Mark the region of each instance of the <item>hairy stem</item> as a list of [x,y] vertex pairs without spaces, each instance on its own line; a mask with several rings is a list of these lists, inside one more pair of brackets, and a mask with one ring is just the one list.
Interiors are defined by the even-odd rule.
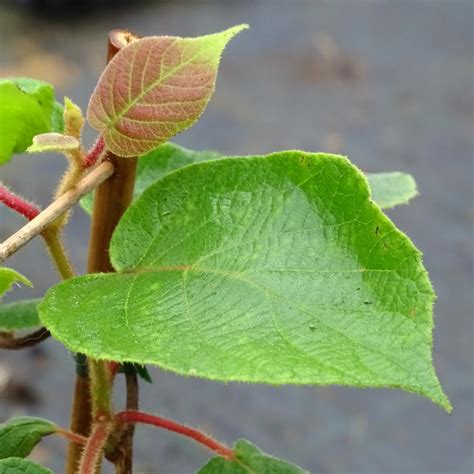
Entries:
[[[90,381],[88,375],[84,374],[76,374],[71,418],[70,425],[70,430],[85,437],[89,436],[91,425],[91,410]],[[68,446],[66,472],[72,474],[76,473],[83,449],[81,445],[71,441]],[[75,460],[70,465],[69,460]]]
[[71,278],[75,275],[73,268],[62,242],[60,229],[55,227],[51,227],[43,231],[42,235],[47,245],[47,247],[52,259],[55,264],[60,275],[63,280]]
[[92,406],[93,419],[104,417],[110,418],[111,414],[111,407],[110,402],[113,378],[112,374],[107,365],[104,361],[89,359],[88,362],[91,386],[90,389],[91,390]]
[[18,213],[30,221],[33,219],[41,212],[39,208],[11,191],[6,187],[0,183],[0,202],[14,211]]
[[[109,246],[113,231],[132,200],[136,169],[136,158],[120,158],[105,150],[103,156],[105,163],[101,163],[91,174],[104,165],[108,164],[113,166],[115,173],[98,187],[95,193],[90,236],[88,264],[88,272],[93,273],[114,271],[109,259]],[[113,31],[109,34],[108,47],[108,62],[123,47],[135,38],[127,32],[121,31]],[[71,448],[69,452],[66,464],[66,474],[73,474],[77,465],[78,455],[77,451],[73,452]],[[72,419],[77,421],[83,414],[73,412]],[[76,393],[76,397],[84,397],[84,394]],[[86,159],[86,163],[92,162],[96,159]],[[104,365],[103,360],[97,363]]]
[[105,444],[113,426],[111,422],[99,422],[94,424],[91,434],[84,449],[81,460],[79,470],[79,474],[95,474],[101,460]]
[[123,423],[141,423],[148,424],[168,430],[193,439],[197,442],[205,446],[219,455],[229,460],[234,458],[234,451],[228,448],[202,432],[196,429],[192,428],[186,426],[165,418],[138,411],[127,410],[116,414],[116,420]]
[[112,164],[108,162],[103,163],[86,176],[72,189],[64,194],[44,210],[37,215],[27,224],[1,244],[0,245],[0,264],[15,253],[37,235],[41,234],[62,214],[78,202],[84,196],[98,186],[113,174],[114,168]]
[[84,445],[87,444],[87,439],[86,437],[65,429],[58,427],[57,426],[55,433],[60,436],[72,442],[80,445]]
[[84,158],[83,163],[83,168],[88,168],[96,164],[99,160],[103,154],[105,150],[105,141],[101,135],[96,141],[90,150]]

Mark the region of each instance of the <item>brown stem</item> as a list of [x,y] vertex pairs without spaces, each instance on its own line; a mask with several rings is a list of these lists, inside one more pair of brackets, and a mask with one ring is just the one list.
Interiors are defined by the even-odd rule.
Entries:
[[41,342],[50,337],[50,332],[46,328],[42,327],[36,331],[27,335],[16,338],[12,337],[7,337],[3,335],[0,335],[0,348],[2,349],[17,350],[33,346]]
[[[121,457],[116,465],[116,470],[117,474],[131,474],[133,466],[133,438],[135,430],[135,424],[130,424],[127,428],[126,436],[123,442],[123,456]],[[126,382],[126,406],[127,410],[139,410],[139,387],[136,372],[125,374]]]
[[[87,374],[76,374],[75,385],[73,399],[72,413],[70,425],[70,430],[82,436],[89,436],[91,425],[91,413],[90,384]],[[78,468],[83,449],[83,447],[74,442],[70,442],[68,446],[66,467],[65,472],[68,474],[74,474]]]
[[[110,262],[108,250],[113,231],[125,211],[132,201],[136,170],[136,158],[120,158],[106,150],[104,160],[111,162],[114,166],[115,172],[110,178],[102,183],[95,191],[91,228],[88,261],[88,273],[107,272],[113,272],[114,270]],[[124,46],[137,38],[126,31],[113,30],[109,35],[108,44],[108,62]],[[90,430],[91,421],[89,417],[90,409],[85,413],[77,413],[74,403],[72,418],[73,423],[83,417],[88,418],[88,423],[81,423],[81,428],[86,431],[79,431],[71,424],[72,431],[87,435]],[[66,466],[66,474],[73,474],[79,460],[78,454],[70,448]],[[89,395],[82,392],[76,393],[76,397],[89,399]],[[89,388],[83,387],[83,391]]]

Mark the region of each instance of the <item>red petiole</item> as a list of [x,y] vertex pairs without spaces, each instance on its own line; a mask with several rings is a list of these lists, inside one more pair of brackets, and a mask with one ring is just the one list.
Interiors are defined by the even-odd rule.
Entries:
[[84,158],[83,163],[84,170],[96,164],[99,159],[103,153],[105,149],[105,141],[101,135],[94,144],[91,149]]
[[168,430],[188,437],[205,446],[224,458],[230,460],[234,459],[235,455],[234,451],[219,443],[215,440],[200,431],[175,422],[171,420],[146,413],[138,411],[127,410],[116,414],[115,416],[116,420],[122,423],[141,423],[148,424]]
[[0,202],[14,211],[20,214],[30,221],[36,217],[40,213],[40,209],[31,203],[13,193],[9,189],[4,186],[0,184]]

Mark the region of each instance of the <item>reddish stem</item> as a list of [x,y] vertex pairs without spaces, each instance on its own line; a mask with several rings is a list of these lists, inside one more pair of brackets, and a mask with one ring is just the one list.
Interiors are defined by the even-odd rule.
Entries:
[[112,426],[110,422],[99,422],[93,426],[93,429],[91,434],[84,449],[79,470],[79,474],[94,474],[100,462],[104,448],[104,446],[110,433]]
[[83,163],[83,168],[86,169],[96,164],[98,160],[103,153],[105,149],[105,141],[101,135],[96,141],[91,149],[84,158]]
[[191,438],[215,452],[226,459],[230,460],[234,459],[234,451],[219,443],[215,440],[201,432],[197,430],[178,423],[171,420],[146,413],[138,411],[127,410],[116,414],[116,418],[119,422],[126,423],[141,423],[148,424],[168,430]]
[[108,361],[107,364],[107,366],[111,374],[112,379],[116,375],[120,365],[119,362],[113,361]]
[[2,203],[14,211],[22,215],[30,221],[36,217],[40,213],[40,209],[31,203],[13,193],[4,186],[0,184],[0,202]]

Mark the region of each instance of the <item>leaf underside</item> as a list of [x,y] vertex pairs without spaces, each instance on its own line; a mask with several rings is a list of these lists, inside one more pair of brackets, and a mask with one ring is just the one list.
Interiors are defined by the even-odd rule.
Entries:
[[307,471],[287,462],[267,455],[263,453],[255,446],[246,440],[238,440],[235,444],[234,449],[236,457],[236,461],[228,461],[220,457],[215,457],[199,470],[197,474],[287,474],[309,474]]
[[[172,143],[165,143],[152,151],[139,157],[137,167],[134,194],[134,199],[138,198],[147,187],[171,172],[190,164],[219,159],[230,158],[213,151],[193,151]],[[375,173],[366,174],[372,193],[372,198],[381,209],[393,207],[400,204],[404,204],[417,195],[416,182],[410,174],[397,172]],[[93,204],[93,194],[91,193],[80,200],[80,205],[87,213],[92,214]]]
[[37,464],[29,460],[16,457],[11,457],[7,459],[0,460],[0,474],[54,474],[53,471]]
[[122,49],[106,67],[90,100],[87,113],[87,119],[92,127],[102,132],[108,149],[119,156],[136,156],[147,152],[189,127],[201,116],[214,90],[218,66],[222,52],[232,37],[248,26],[240,25],[219,33],[195,38],[164,37],[147,37],[132,42]]
[[27,300],[16,302],[1,304],[0,307],[0,331],[14,331],[24,329],[28,329],[36,327],[40,325],[37,308],[38,304],[42,300],[38,299],[33,299],[31,300]]
[[117,273],[89,275],[68,280],[50,290],[39,307],[40,318],[53,335],[72,350],[97,358],[157,365],[184,375],[193,375],[221,381],[241,381],[276,384],[335,384],[368,387],[395,387],[425,395],[449,410],[450,405],[438,382],[431,361],[432,304],[435,297],[418,250],[371,201],[367,180],[347,159],[338,156],[294,151],[261,157],[225,159],[188,166],[170,174],[152,186],[130,207],[114,232],[109,254]]
[[4,423],[0,424],[0,459],[5,459],[11,457],[24,457],[28,456],[39,441],[43,437],[54,433],[56,429],[55,425],[43,419],[30,417],[16,417]]
[[51,151],[66,151],[80,149],[80,142],[74,137],[58,133],[49,132],[37,135],[33,139],[32,145],[28,147],[27,151],[30,153],[46,152]]
[[14,153],[20,153],[24,151],[30,146],[35,135],[53,131],[57,132],[61,131],[63,125],[61,117],[62,111],[62,106],[54,101],[54,90],[52,86],[44,82],[25,78],[9,78],[0,80],[0,165],[8,161]]

